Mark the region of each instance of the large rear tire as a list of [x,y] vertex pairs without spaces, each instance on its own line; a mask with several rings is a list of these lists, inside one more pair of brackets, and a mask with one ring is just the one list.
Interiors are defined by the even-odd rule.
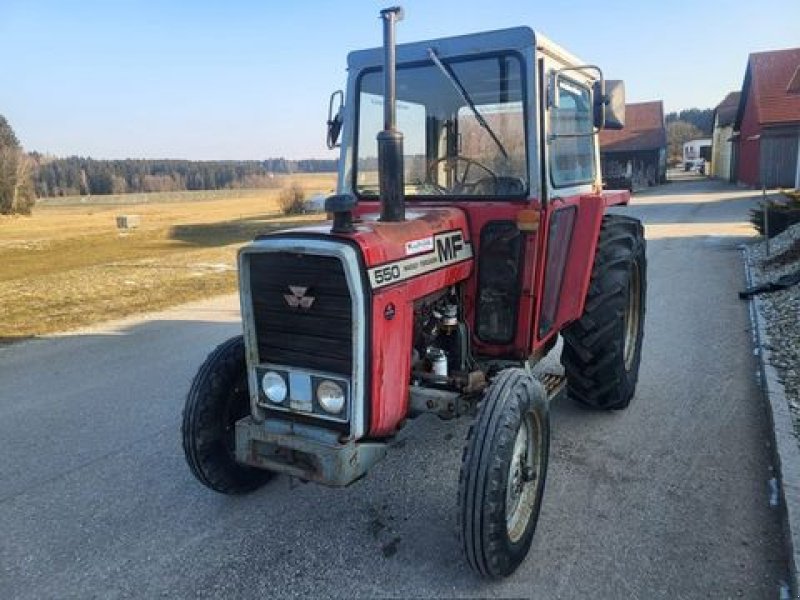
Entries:
[[235,459],[235,422],[248,415],[250,411],[244,344],[242,336],[236,336],[218,346],[207,358],[195,376],[185,404],[182,428],[183,448],[188,465],[196,478],[208,488],[221,493],[234,495],[248,493],[260,487],[272,477],[272,472],[250,467],[237,463]]
[[475,420],[470,428],[464,451],[459,483],[459,527],[461,541],[469,564],[476,573],[485,578],[499,578],[512,574],[528,554],[538,519],[546,476],[549,451],[549,417],[547,396],[543,386],[523,369],[513,368],[501,372],[486,392]]
[[593,409],[617,410],[626,408],[634,396],[640,364],[644,327],[646,292],[646,246],[642,223],[636,219],[620,215],[605,215],[602,224],[590,284],[582,317],[563,331],[564,345],[562,360],[567,378],[568,395],[580,404]]

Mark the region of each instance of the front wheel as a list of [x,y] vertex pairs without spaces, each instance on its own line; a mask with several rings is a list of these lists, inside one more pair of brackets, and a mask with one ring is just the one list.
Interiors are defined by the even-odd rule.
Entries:
[[237,336],[218,346],[207,358],[196,375],[186,400],[183,416],[182,433],[184,454],[191,471],[202,484],[215,491],[226,494],[243,494],[257,489],[273,476],[271,472],[254,468],[237,463],[235,459],[235,422],[248,415],[250,411],[244,344],[242,336]]
[[505,369],[493,382],[484,396],[477,416],[471,427],[466,441],[459,482],[459,513],[460,537],[468,562],[475,572],[486,578],[499,578],[512,574],[526,557],[533,539],[543,495],[549,452],[549,417],[547,397],[544,387],[523,369]]

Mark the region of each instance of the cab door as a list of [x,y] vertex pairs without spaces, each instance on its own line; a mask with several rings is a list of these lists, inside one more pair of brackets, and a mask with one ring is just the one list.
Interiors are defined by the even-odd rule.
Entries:
[[604,206],[600,190],[599,152],[595,130],[591,80],[581,71],[567,70],[554,77],[554,72],[562,67],[556,61],[543,58],[547,97],[540,115],[544,135],[542,169],[543,187],[547,192],[540,221],[544,226],[540,238],[540,256],[545,256],[538,266],[537,302],[533,333],[534,347],[538,347],[554,335],[566,324],[578,318],[582,311]]

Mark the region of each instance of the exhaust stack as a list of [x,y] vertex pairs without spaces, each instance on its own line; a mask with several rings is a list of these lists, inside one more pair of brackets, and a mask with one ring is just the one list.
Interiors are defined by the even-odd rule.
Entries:
[[396,67],[395,24],[403,19],[404,14],[402,7],[397,6],[381,10],[380,15],[383,21],[384,73],[384,129],[377,135],[379,182],[381,209],[380,221],[400,222],[405,220],[403,139],[402,133],[396,129]]

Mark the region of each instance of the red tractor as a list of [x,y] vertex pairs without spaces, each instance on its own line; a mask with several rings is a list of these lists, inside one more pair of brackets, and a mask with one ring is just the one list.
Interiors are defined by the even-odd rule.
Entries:
[[[229,495],[253,491],[278,473],[333,486],[345,486],[359,479],[385,454],[389,440],[412,418],[423,413],[472,417],[459,478],[458,521],[468,563],[482,576],[494,578],[512,574],[528,553],[538,518],[549,460],[549,402],[564,389],[579,404],[601,410],[626,409],[634,394],[641,356],[646,289],[645,241],[639,220],[606,211],[609,206],[628,204],[627,191],[604,192],[601,187],[597,131],[624,126],[623,83],[604,80],[599,67],[587,65],[527,27],[394,46],[394,31],[400,8],[382,10],[384,47],[350,53],[347,93],[331,96],[327,143],[341,148],[337,194],[325,201],[333,222],[259,237],[239,252],[239,276],[243,333],[212,351],[192,382],[183,417],[183,445],[190,470],[207,487]],[[562,337],[561,372],[535,368]]]

